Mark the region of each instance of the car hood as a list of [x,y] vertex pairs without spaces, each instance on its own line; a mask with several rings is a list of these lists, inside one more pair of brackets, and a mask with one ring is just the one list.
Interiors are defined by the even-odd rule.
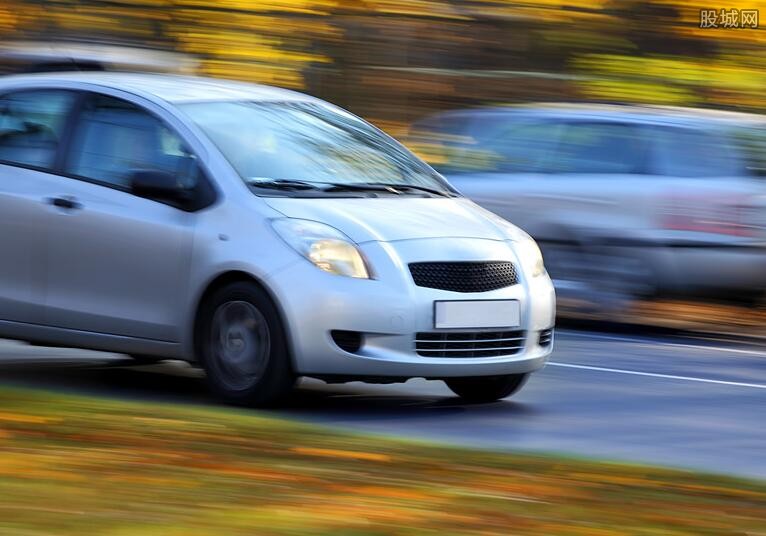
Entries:
[[493,219],[500,219],[466,198],[393,198],[263,198],[269,206],[288,217],[311,220],[331,225],[344,233],[356,243],[375,241],[387,242],[400,240],[453,237],[504,240],[509,238],[507,230],[503,230]]

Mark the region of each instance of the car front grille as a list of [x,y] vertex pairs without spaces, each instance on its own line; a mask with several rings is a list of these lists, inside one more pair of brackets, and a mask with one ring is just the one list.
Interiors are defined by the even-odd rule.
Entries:
[[522,329],[512,331],[482,332],[420,332],[416,334],[415,346],[417,354],[423,357],[456,358],[467,358],[490,357],[514,355],[523,349],[526,334]]
[[492,261],[490,262],[424,262],[410,263],[409,268],[416,286],[450,291],[467,293],[492,291],[519,283],[514,263],[502,261]]

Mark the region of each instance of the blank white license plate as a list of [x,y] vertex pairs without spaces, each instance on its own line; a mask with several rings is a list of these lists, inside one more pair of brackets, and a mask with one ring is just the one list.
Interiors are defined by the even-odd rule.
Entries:
[[520,325],[520,306],[517,300],[484,300],[482,301],[436,301],[434,309],[434,324],[436,329],[449,328],[483,328],[516,327]]

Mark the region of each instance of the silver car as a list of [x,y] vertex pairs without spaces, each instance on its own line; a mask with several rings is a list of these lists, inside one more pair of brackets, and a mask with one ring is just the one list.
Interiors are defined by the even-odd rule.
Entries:
[[550,104],[444,112],[415,124],[410,140],[457,189],[486,208],[522,227],[539,242],[560,298],[584,298],[608,309],[636,296],[671,295],[693,296],[714,295],[754,297],[766,289],[766,119],[762,116],[680,108],[603,105]]
[[0,336],[44,344],[108,350],[146,358],[182,359],[203,365],[212,389],[231,403],[271,404],[285,397],[299,375],[339,382],[353,380],[392,382],[417,377],[445,380],[454,392],[468,400],[494,400],[516,392],[530,373],[542,367],[552,349],[555,301],[552,285],[535,242],[516,227],[462,197],[435,172],[392,139],[354,115],[312,97],[274,88],[200,78],[114,73],[59,73],[7,77],[0,84]]

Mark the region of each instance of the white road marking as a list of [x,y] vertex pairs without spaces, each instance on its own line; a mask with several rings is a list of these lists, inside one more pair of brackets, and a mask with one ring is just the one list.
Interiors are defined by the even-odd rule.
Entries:
[[720,380],[683,376],[646,372],[628,370],[584,365],[553,362],[549,362],[548,365],[569,368],[606,372],[626,374],[631,375],[644,376],[687,381],[725,385],[730,386],[745,387],[761,389],[766,389],[766,385],[749,383]]
[[713,346],[689,344],[664,341],[648,338],[644,339],[614,335],[608,335],[568,331],[560,330],[568,337],[578,337],[592,339],[610,340],[610,341],[657,345],[661,345],[675,347],[682,347],[703,350],[754,355],[766,357],[766,351],[723,347],[724,346]]

